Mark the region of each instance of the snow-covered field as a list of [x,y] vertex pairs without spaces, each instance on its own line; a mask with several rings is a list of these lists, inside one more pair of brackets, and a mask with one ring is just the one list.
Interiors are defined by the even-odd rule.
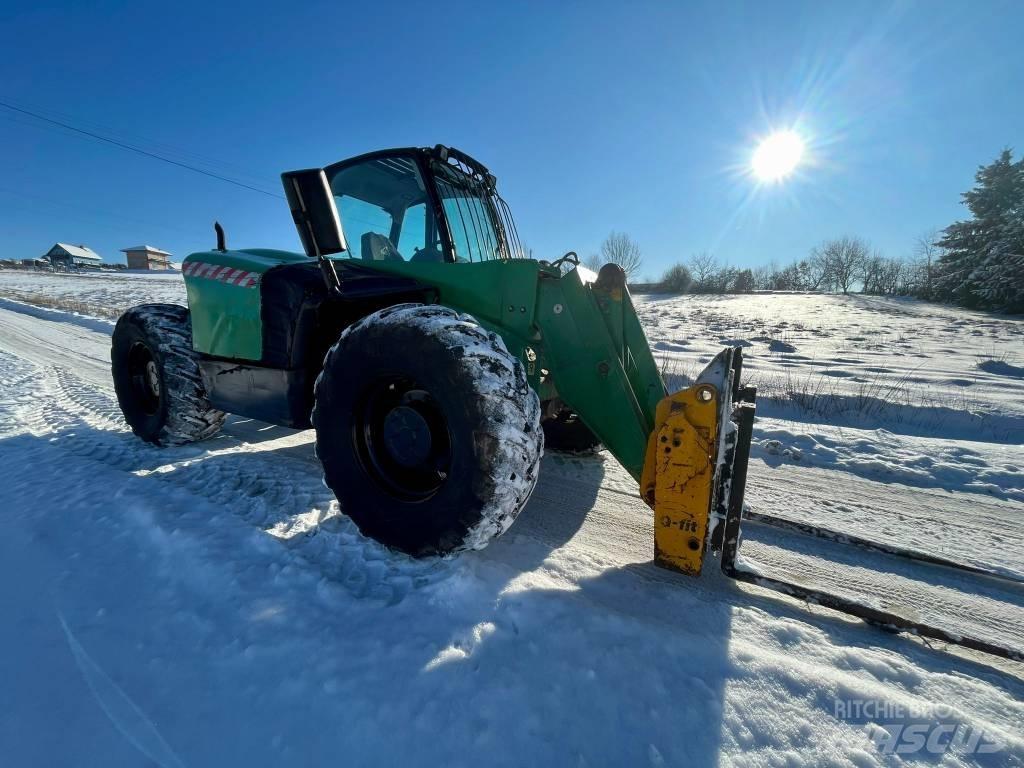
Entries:
[[652,346],[668,374],[685,382],[723,345],[744,346],[746,378],[759,389],[758,434],[762,448],[781,453],[783,460],[840,468],[848,472],[921,486],[981,491],[1004,498],[1024,500],[1024,321],[908,300],[855,296],[792,294],[763,294],[748,296],[639,297],[638,310]]
[[[206,444],[159,451],[136,440],[121,423],[109,376],[109,318],[131,303],[185,300],[180,277],[0,274],[0,574],[4,583],[0,640],[0,765],[395,765],[798,765],[1024,765],[1024,665],[885,633],[837,614],[710,575],[694,581],[652,567],[650,515],[625,472],[610,458],[545,457],[535,496],[510,532],[486,549],[451,561],[409,561],[360,537],[321,484],[310,435],[233,418],[224,434]],[[809,295],[760,295],[737,297],[637,297],[640,316],[671,380],[682,383],[723,343],[746,344],[749,376],[762,391],[748,493],[751,508],[920,549],[1024,578],[1024,321],[904,301]],[[1024,650],[1024,590],[749,525],[742,553],[757,566]],[[911,722],[932,737],[936,723],[960,726],[951,747],[887,755],[885,733]]]
[[89,272],[74,274],[27,271],[0,271],[0,296],[42,306],[86,313],[103,318],[115,320],[126,309],[138,303],[140,296],[151,302],[186,303],[183,279],[180,273],[167,272],[122,274],[106,272]]

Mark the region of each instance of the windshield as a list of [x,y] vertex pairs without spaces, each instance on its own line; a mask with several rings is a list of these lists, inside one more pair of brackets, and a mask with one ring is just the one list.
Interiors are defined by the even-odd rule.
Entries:
[[340,218],[351,246],[344,256],[365,261],[441,262],[445,260],[432,207],[416,162],[411,156],[375,157],[347,166],[333,175],[330,181]]
[[452,241],[452,254],[446,253],[433,202],[419,164],[412,154],[397,153],[393,155],[376,155],[349,163],[331,173],[329,180],[341,222],[351,247],[342,257],[367,261],[445,262],[452,261],[465,263],[524,257],[507,204],[494,192],[494,177],[449,158],[446,162],[436,158],[429,161],[431,174]]
[[482,179],[461,170],[446,162],[436,161],[432,163],[437,189],[449,228],[457,262],[475,262],[497,259],[522,258],[521,248],[518,242],[507,206]]

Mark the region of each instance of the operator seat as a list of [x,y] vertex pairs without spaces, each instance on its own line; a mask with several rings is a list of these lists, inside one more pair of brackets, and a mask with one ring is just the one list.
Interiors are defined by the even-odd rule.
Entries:
[[381,234],[368,232],[361,236],[361,259],[369,261],[404,261],[402,256],[389,238]]

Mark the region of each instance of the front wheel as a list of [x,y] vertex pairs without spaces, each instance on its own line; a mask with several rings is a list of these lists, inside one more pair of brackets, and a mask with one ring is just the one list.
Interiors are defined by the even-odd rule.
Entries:
[[342,509],[368,537],[415,556],[447,554],[467,549],[480,549],[510,526],[525,505],[536,483],[543,444],[538,397],[528,385],[522,363],[508,353],[500,337],[481,328],[472,318],[445,307],[408,304],[390,307],[367,316],[347,329],[327,355],[315,389],[314,422],[317,454],[323,466],[325,484],[336,494]]

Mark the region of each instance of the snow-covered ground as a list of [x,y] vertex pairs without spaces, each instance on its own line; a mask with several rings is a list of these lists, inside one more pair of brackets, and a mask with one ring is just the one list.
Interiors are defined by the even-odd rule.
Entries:
[[[650,512],[636,497],[636,485],[612,458],[545,457],[537,491],[512,530],[488,548],[450,561],[410,561],[360,537],[321,484],[310,435],[234,418],[223,435],[206,444],[160,450],[138,442],[122,424],[109,379],[109,318],[130,303],[185,300],[181,279],[0,273],[0,575],[4,583],[0,637],[0,753],[3,765],[291,765],[351,764],[736,765],[1020,765],[1024,764],[1024,665],[880,632],[857,621],[709,574],[696,581],[653,568]],[[724,342],[748,344],[747,371],[763,392],[747,497],[751,508],[905,545],[1024,578],[1024,321],[910,302],[832,296],[762,295],[741,297],[637,297],[639,313],[667,372],[681,384]],[[742,553],[754,565],[1024,649],[1024,590],[749,525]],[[886,753],[885,731],[909,722],[934,736],[936,723],[959,725],[958,742],[937,754],[924,746],[901,756]]]
[[0,273],[0,296],[44,306],[79,312],[87,312],[95,316],[115,320],[123,311],[137,303],[140,296],[151,302],[186,303],[184,283],[180,272],[128,273],[99,272],[65,273],[7,270]]

